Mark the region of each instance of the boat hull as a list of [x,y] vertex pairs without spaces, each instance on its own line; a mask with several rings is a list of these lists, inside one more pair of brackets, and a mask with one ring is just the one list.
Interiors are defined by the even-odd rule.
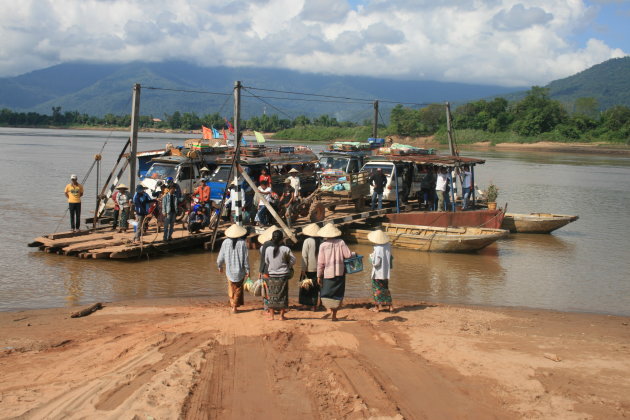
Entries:
[[413,225],[437,227],[479,227],[495,229],[500,229],[505,215],[504,210],[479,210],[448,212],[426,212],[420,211],[388,214],[386,217],[390,223]]
[[524,233],[547,234],[568,224],[578,219],[578,216],[570,215],[561,215],[546,213],[532,213],[528,214],[506,213],[501,227],[508,230],[513,233]]
[[[468,227],[452,228],[438,228],[434,227],[383,223],[383,227],[390,238],[392,246],[426,252],[471,253],[484,248],[498,240],[504,238],[510,233],[506,230]],[[370,243],[366,236],[372,231],[364,229],[347,229],[345,237],[360,243]]]

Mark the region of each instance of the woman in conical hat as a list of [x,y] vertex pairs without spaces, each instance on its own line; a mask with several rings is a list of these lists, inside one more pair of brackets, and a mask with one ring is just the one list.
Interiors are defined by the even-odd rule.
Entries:
[[247,230],[241,226],[233,223],[225,232],[226,239],[223,242],[217,260],[218,271],[223,273],[224,265],[226,274],[228,286],[228,294],[232,313],[236,313],[238,307],[244,304],[243,285],[250,272],[248,257],[248,251],[246,241]]
[[319,302],[319,286],[317,282],[317,258],[319,250],[319,246],[321,241],[318,235],[319,227],[316,223],[311,223],[302,229],[302,233],[308,237],[304,240],[301,254],[302,258],[302,263],[300,279],[299,299],[299,303],[307,307],[311,307],[313,311],[316,311]]
[[342,239],[338,238],[342,234],[340,230],[332,224],[327,224],[318,231],[318,236],[324,238],[324,242],[320,245],[318,259],[317,273],[318,283],[322,289],[320,293],[322,304],[332,312],[332,321],[337,321],[337,312],[343,300],[345,293],[345,272],[344,259],[350,258],[353,254]]
[[286,320],[285,313],[288,306],[288,293],[289,287],[288,280],[293,276],[293,269],[296,259],[289,248],[283,244],[284,240],[284,235],[282,230],[277,230],[272,233],[271,241],[271,245],[266,248],[264,256],[267,273],[265,279],[267,300],[266,302],[269,315],[268,320],[273,320],[275,311],[280,311],[280,320]]
[[374,310],[379,312],[386,306],[391,313],[393,311],[393,307],[391,294],[388,285],[393,262],[389,237],[386,233],[379,229],[371,232],[367,235],[368,240],[374,244],[373,253],[368,256],[373,266],[371,275],[372,281],[372,289],[374,301],[376,306]]

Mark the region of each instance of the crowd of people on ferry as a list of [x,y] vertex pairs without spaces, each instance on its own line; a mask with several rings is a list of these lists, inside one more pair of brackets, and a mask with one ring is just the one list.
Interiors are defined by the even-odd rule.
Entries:
[[[420,184],[420,190],[416,192],[418,203],[421,209],[432,211],[449,211],[451,207],[451,197],[450,190],[451,186],[449,168],[442,166],[419,166],[417,180]],[[372,188],[371,205],[371,210],[382,209],[383,195],[388,182],[388,176],[384,173],[382,168],[378,167],[369,177],[369,181]],[[472,188],[472,174],[469,166],[466,165],[461,168],[456,169],[455,174],[460,180],[462,188],[461,194],[462,200],[462,205],[461,210],[468,210],[470,207],[470,200]],[[406,179],[411,176],[408,168],[404,168],[402,172],[403,183],[400,187],[402,197],[408,198],[408,190],[411,184],[411,179]]]
[[[234,223],[225,232],[226,239],[222,243],[217,259],[218,270],[226,275],[230,309],[235,314],[244,303],[244,292],[248,290],[261,298],[262,309],[267,313],[269,320],[274,320],[277,312],[281,320],[286,320],[286,313],[289,308],[289,281],[295,277],[298,262],[291,249],[286,244],[284,231],[276,226],[269,227],[258,236],[260,259],[257,282],[253,282],[251,278],[252,269],[249,262],[248,229]],[[302,245],[297,286],[299,289],[298,300],[303,309],[315,311],[322,306],[328,310],[332,321],[339,320],[337,315],[345,297],[346,283],[346,260],[356,256],[341,238],[342,232],[332,222],[321,227],[313,223],[301,229],[305,238]],[[368,235],[368,239],[375,245],[369,257],[372,268],[370,275],[372,297],[375,311],[387,310],[394,311],[391,293],[389,289],[389,281],[393,263],[390,241],[386,233],[381,230],[375,230]]]

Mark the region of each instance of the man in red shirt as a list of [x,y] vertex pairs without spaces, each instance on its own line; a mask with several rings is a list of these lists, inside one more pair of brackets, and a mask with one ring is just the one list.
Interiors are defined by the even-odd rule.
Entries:
[[207,208],[207,214],[210,214],[211,206],[211,198],[210,200],[211,192],[211,188],[206,185],[206,179],[201,177],[200,184],[195,190],[192,196],[198,198],[200,204]]

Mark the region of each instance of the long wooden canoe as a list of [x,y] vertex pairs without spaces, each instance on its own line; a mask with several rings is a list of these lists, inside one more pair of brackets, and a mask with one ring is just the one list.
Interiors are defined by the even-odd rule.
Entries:
[[[392,242],[392,246],[428,252],[453,252],[464,253],[477,251],[493,243],[499,239],[504,238],[510,233],[506,230],[499,229],[468,227],[438,227],[383,223],[382,228],[386,231]],[[360,243],[369,243],[367,236],[371,230],[361,229],[349,229],[344,231],[346,237],[353,239]]]
[[568,215],[564,215],[545,213],[532,213],[528,214],[506,213],[501,227],[515,233],[540,233],[547,234],[572,222],[578,219],[580,216]]

